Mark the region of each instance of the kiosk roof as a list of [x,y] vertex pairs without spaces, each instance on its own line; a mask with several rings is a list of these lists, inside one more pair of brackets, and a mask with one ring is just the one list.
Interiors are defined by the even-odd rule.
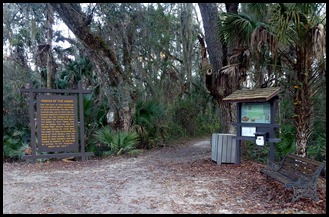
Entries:
[[263,88],[242,90],[238,90],[229,95],[222,100],[225,102],[264,102],[269,100],[275,96],[279,93],[280,89],[279,87],[270,87],[268,88]]

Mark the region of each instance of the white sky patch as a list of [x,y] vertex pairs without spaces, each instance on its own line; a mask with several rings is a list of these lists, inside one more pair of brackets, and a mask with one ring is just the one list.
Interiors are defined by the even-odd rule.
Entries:
[[[63,36],[67,38],[75,38],[75,36],[71,30],[67,27],[65,23],[60,19],[57,24],[56,23],[53,27],[54,32],[56,31],[60,31]],[[55,46],[59,46],[65,49],[71,46],[67,41],[61,41],[57,42],[53,41],[53,47]],[[54,40],[56,39],[55,37]]]
[[[74,34],[60,18],[58,21],[57,19],[57,24],[55,24],[53,28],[55,32],[56,31],[61,31],[61,33],[64,37],[69,38],[75,39],[76,38]],[[67,41],[61,42],[63,41],[55,42],[54,40],[53,45],[54,46],[59,46],[65,49],[71,46]],[[91,4],[93,8],[96,4],[97,3],[80,3],[82,11],[85,13],[87,13],[87,9],[89,4]],[[100,18],[94,16],[93,19],[96,20],[100,20]]]

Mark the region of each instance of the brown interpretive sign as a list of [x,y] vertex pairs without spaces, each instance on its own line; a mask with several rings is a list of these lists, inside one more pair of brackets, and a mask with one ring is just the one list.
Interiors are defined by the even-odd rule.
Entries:
[[44,152],[73,151],[78,151],[78,129],[77,106],[77,100],[75,96],[47,95],[39,95],[37,99],[38,123],[38,140],[39,142],[38,147],[39,151]]
[[[31,160],[35,164],[37,159],[43,158],[56,158],[77,157],[81,157],[81,161],[85,161],[90,156],[94,156],[94,152],[85,152],[85,145],[84,121],[83,100],[83,94],[91,94],[91,90],[83,90],[81,81],[78,82],[78,90],[61,89],[34,88],[31,80],[28,88],[21,88],[20,93],[27,92],[29,97],[29,109],[31,136],[30,143],[32,154],[22,156],[22,159]],[[37,112],[35,112],[35,103],[37,108]]]

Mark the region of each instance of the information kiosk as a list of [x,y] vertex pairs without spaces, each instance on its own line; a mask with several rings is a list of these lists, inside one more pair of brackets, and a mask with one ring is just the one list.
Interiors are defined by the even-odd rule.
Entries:
[[277,87],[272,87],[268,88],[262,88],[250,90],[238,90],[223,99],[224,102],[237,102],[237,123],[235,124],[237,133],[235,138],[237,142],[237,163],[235,164],[240,164],[241,146],[241,140],[255,141],[256,145],[261,146],[265,146],[267,141],[270,145],[270,149],[269,160],[273,162],[275,161],[275,150],[274,143],[280,142],[281,139],[275,138],[275,128],[279,128],[279,125],[275,121],[276,105],[275,101],[279,99],[278,94],[280,89]]

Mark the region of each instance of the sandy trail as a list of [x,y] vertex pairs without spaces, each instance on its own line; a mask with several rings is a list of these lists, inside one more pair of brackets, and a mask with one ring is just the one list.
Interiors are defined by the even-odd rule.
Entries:
[[[273,197],[266,194],[265,178],[253,170],[259,170],[260,165],[256,164],[254,166],[247,162],[240,165],[228,164],[218,165],[210,160],[211,156],[211,145],[208,139],[197,140],[179,144],[175,147],[171,146],[149,151],[136,157],[111,157],[107,159],[69,162],[57,161],[52,161],[48,163],[3,163],[3,214],[9,214],[14,213],[31,214],[47,213],[90,214],[111,214],[115,213],[124,214],[196,213],[262,213],[266,209],[269,213],[282,212],[283,208],[278,206],[271,209]],[[246,185],[251,182],[246,178],[249,173],[256,173],[254,186]],[[251,167],[251,171],[245,170],[243,165]],[[263,182],[260,187],[258,182]]]

